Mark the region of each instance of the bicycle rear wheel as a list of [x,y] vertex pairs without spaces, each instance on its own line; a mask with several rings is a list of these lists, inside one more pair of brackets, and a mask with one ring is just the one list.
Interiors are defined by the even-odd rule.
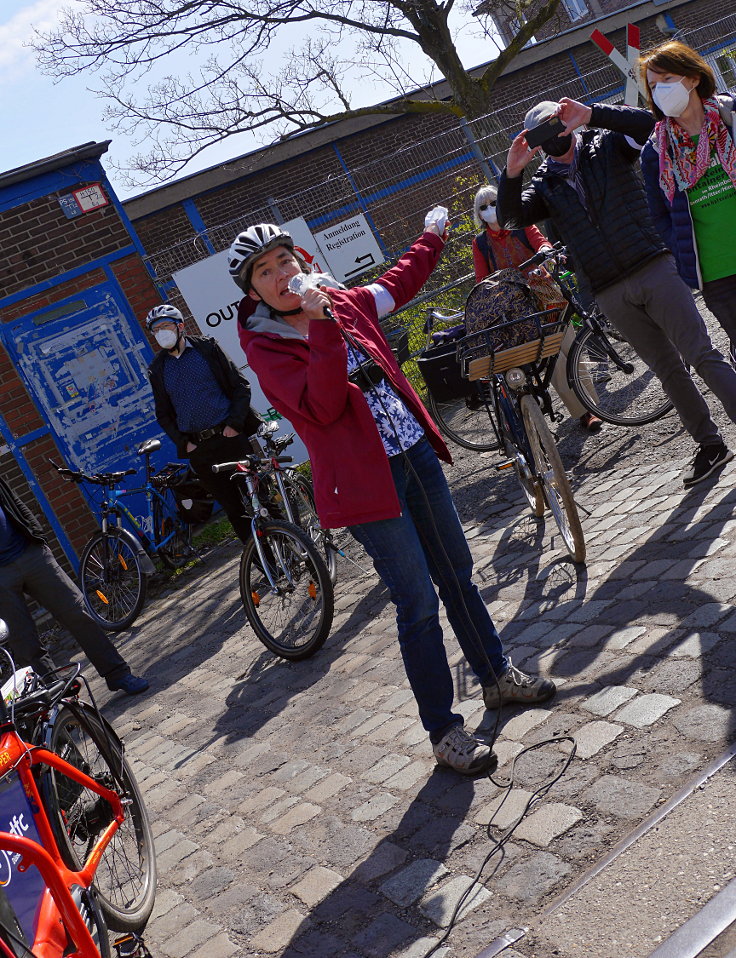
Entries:
[[542,484],[548,504],[568,550],[575,562],[583,562],[586,554],[584,537],[574,497],[556,445],[545,420],[543,413],[533,396],[523,395],[520,402],[522,414],[537,473]]
[[[119,931],[142,931],[153,909],[156,886],[156,870],[154,844],[148,817],[139,789],[121,746],[113,733],[106,731],[98,717],[91,712],[63,705],[46,730],[44,745],[70,764],[121,796],[125,818],[99,861],[94,880],[99,905],[110,928]],[[62,857],[69,868],[78,870],[83,867],[102,833],[113,820],[111,806],[100,796],[48,766],[42,766],[40,774],[41,795]]]
[[253,538],[246,544],[241,560],[239,581],[244,608],[249,621],[260,641],[276,655],[291,660],[299,660],[311,656],[323,646],[331,627],[334,608],[333,588],[324,562],[317,548],[307,535],[291,523],[269,520],[259,526],[258,535],[268,569],[274,584],[273,589],[264,570]]
[[99,532],[90,539],[82,554],[79,577],[83,598],[88,612],[101,627],[109,631],[121,631],[131,625],[142,609],[147,591],[147,582],[138,553],[128,536],[114,528],[105,533]]
[[181,519],[177,510],[175,496],[170,488],[160,488],[157,493],[161,498],[154,496],[153,507],[154,542],[157,543],[171,536],[166,545],[157,549],[157,553],[164,565],[171,569],[179,569],[192,559],[193,554],[192,541],[192,526]]
[[663,417],[672,409],[672,404],[666,395],[659,380],[624,337],[608,325],[603,335],[587,327],[575,340],[568,354],[567,378],[574,393],[588,410],[608,423],[624,426],[638,426],[653,422]]
[[476,383],[477,394],[468,399],[462,398],[439,403],[428,391],[427,398],[427,407],[442,433],[452,441],[464,448],[477,451],[487,451],[497,448],[498,444],[484,400],[490,400],[489,386],[484,383]]
[[295,519],[300,528],[314,541],[324,559],[331,582],[335,584],[337,577],[337,551],[333,544],[330,531],[322,529],[316,510],[312,484],[306,477],[298,473],[284,475],[285,482]]

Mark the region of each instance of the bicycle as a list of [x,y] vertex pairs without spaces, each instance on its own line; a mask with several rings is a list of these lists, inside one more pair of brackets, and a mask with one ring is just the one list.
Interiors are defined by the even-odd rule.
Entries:
[[[111,955],[108,928],[125,934],[114,943],[132,957],[149,955],[140,937],[153,909],[156,886],[156,868],[153,838],[145,807],[119,738],[94,705],[78,698],[83,681],[78,666],[56,671],[46,685],[29,669],[16,670],[6,650],[12,674],[0,702],[0,790],[4,829],[0,831],[0,955],[15,958],[31,954],[51,958],[107,958]],[[7,637],[7,625],[0,619],[0,643]]]
[[[548,504],[568,551],[575,562],[584,562],[586,553],[584,536],[572,490],[553,437],[545,420],[545,414],[555,422],[549,389],[554,363],[565,333],[567,306],[561,311],[555,307],[502,323],[460,339],[456,346],[456,355],[462,375],[470,381],[485,383],[488,394],[485,403],[495,440],[492,446],[503,452],[508,460],[498,468],[513,468],[529,505],[535,517],[542,517]],[[517,345],[504,345],[507,336],[521,329],[526,331],[532,325],[539,338],[524,341]]]
[[[541,252],[520,265],[520,269],[542,264],[555,280],[569,305],[568,314],[579,328],[568,354],[566,372],[571,389],[587,410],[608,423],[628,427],[640,426],[659,420],[673,408],[664,393],[660,382],[628,342],[603,315],[595,304],[589,310],[584,307],[574,287],[571,274],[562,269],[566,249],[557,243],[554,250]],[[464,331],[462,311],[446,314],[430,308],[426,321],[427,343],[424,353],[440,368],[431,370],[432,377],[428,382],[427,407],[445,436],[462,447],[477,451],[488,451],[497,447],[482,416],[476,415],[488,408],[490,396],[483,380],[463,383],[460,378],[453,347]],[[436,326],[449,326],[442,334],[436,331]]]
[[[252,534],[242,553],[239,572],[240,593],[246,615],[258,639],[273,653],[283,658],[295,661],[311,656],[323,646],[331,627],[334,611],[333,585],[321,551],[307,533],[296,524],[273,516],[272,491],[259,497],[259,488],[284,479],[277,469],[279,464],[293,461],[287,456],[263,458],[254,455],[240,461],[212,465],[213,472],[233,472],[232,480],[239,482],[246,513],[251,516]],[[288,492],[283,503],[288,504]]]
[[266,422],[259,426],[256,435],[262,442],[266,455],[271,458],[277,485],[277,490],[271,501],[280,509],[283,518],[305,531],[315,543],[323,556],[333,586],[337,578],[337,555],[346,555],[335,543],[332,531],[321,527],[316,510],[312,483],[307,477],[291,467],[285,466],[279,457],[294,441],[294,432],[281,437],[274,436],[280,425],[276,422]]
[[[149,576],[156,570],[151,559],[158,558],[169,569],[179,569],[197,555],[191,543],[192,527],[180,518],[173,490],[183,478],[188,468],[185,464],[170,463],[156,475],[152,474],[150,456],[162,446],[159,440],[151,439],[143,443],[136,452],[145,458],[145,485],[134,488],[118,488],[125,478],[136,473],[135,469],[106,473],[88,474],[60,466],[48,460],[64,479],[75,483],[103,487],[102,497],[98,504],[100,515],[100,528],[86,544],[81,556],[79,578],[86,609],[95,621],[108,631],[117,632],[129,627],[139,615],[145,601]],[[148,535],[123,500],[127,497],[145,492],[151,531]]]

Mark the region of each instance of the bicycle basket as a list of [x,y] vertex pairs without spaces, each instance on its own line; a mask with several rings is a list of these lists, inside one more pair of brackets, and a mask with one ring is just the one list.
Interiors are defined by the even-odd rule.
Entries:
[[467,397],[475,393],[475,388],[462,374],[456,353],[457,341],[465,332],[465,327],[460,327],[453,338],[448,338],[440,344],[426,348],[417,356],[417,367],[429,391],[436,402],[446,402]]
[[[565,333],[565,323],[559,321],[559,310],[553,309],[527,316],[520,320],[514,320],[463,338],[456,346],[457,360],[463,376],[471,383],[479,379],[486,379],[496,373],[500,373],[512,368],[538,362],[555,355],[559,352]],[[526,337],[530,328],[534,330],[532,339],[527,339],[510,346],[506,345],[503,327],[511,327],[509,341],[515,338],[513,327],[523,325]]]

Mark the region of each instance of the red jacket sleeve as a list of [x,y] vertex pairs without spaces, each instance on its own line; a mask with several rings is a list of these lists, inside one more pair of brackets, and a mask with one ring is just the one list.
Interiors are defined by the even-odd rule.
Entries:
[[530,226],[525,229],[525,234],[529,243],[536,254],[542,247],[551,247],[552,245],[550,241],[546,238],[536,226]]
[[472,244],[473,262],[475,273],[475,282],[478,283],[490,274],[490,270],[487,262],[477,243],[477,239],[474,237]]
[[325,425],[337,421],[346,406],[348,386],[346,348],[337,324],[327,321],[312,321],[309,331],[309,345],[295,344],[293,340],[280,341],[273,336],[258,336],[251,338],[246,347],[248,363],[256,374],[264,393],[275,408],[290,420],[296,412],[300,418]]
[[389,291],[394,301],[397,310],[413,299],[422,287],[436,266],[444,246],[444,241],[433,232],[425,232],[397,262],[394,266],[375,281]]

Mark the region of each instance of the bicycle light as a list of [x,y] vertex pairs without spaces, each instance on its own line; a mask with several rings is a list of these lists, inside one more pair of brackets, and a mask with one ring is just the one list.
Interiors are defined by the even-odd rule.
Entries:
[[523,370],[517,367],[515,367],[508,370],[505,375],[506,381],[510,389],[515,390],[521,389],[527,383],[527,377]]

